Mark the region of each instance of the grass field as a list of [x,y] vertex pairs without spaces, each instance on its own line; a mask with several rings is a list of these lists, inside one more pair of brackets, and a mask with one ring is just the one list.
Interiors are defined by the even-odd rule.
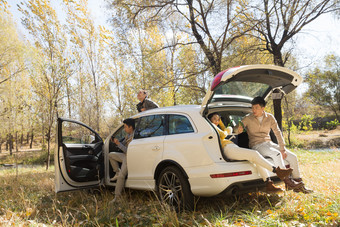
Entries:
[[340,154],[338,149],[331,152],[311,152],[300,150],[293,150],[298,156],[305,183],[316,192],[307,195],[290,191],[278,194],[270,195],[260,192],[243,195],[239,197],[197,198],[196,210],[192,212],[176,213],[161,205],[153,193],[133,190],[126,190],[124,197],[125,201],[119,204],[109,205],[109,201],[113,199],[113,190],[105,188],[89,191],[77,191],[55,194],[54,189],[54,171],[53,166],[47,171],[42,167],[23,167],[0,170],[0,226],[151,226],[283,226],[340,226],[340,190]]

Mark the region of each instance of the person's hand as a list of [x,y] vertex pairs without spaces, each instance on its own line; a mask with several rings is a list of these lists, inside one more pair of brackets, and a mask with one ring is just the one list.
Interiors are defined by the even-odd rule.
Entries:
[[243,126],[239,125],[238,128],[238,134],[241,134],[244,130]]
[[283,159],[286,159],[287,158],[287,154],[285,150],[281,150],[280,152],[281,152]]
[[226,129],[226,130],[228,134],[228,135],[232,135],[233,129],[231,126],[228,126]]
[[145,108],[141,108],[141,112],[145,111],[147,109]]
[[117,138],[114,138],[113,142],[117,145],[119,145],[120,142],[119,141]]

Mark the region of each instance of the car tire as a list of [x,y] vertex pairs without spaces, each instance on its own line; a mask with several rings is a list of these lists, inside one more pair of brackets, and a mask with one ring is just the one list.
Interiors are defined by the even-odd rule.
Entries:
[[168,204],[178,212],[185,210],[193,210],[194,206],[194,197],[191,191],[189,183],[187,179],[181,171],[177,167],[173,166],[169,166],[162,170],[158,178],[157,183],[157,193],[161,202]]

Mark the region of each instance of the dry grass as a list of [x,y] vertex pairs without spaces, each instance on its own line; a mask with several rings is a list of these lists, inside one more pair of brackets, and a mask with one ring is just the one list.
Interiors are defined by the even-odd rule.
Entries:
[[340,184],[340,151],[328,152],[318,152],[296,151],[298,156],[306,184],[316,192],[308,195],[289,191],[281,194],[269,195],[262,193],[252,193],[236,198],[199,198],[194,212],[186,212],[178,214],[161,205],[153,193],[133,190],[127,190],[124,196],[125,200],[119,204],[110,205],[109,203],[113,198],[112,189],[101,189],[89,191],[76,191],[57,194],[54,193],[54,168],[46,171],[44,167],[9,169],[0,171],[0,226],[113,226],[230,226],[300,226],[321,225],[338,226],[340,222],[339,214],[340,200],[339,194]]

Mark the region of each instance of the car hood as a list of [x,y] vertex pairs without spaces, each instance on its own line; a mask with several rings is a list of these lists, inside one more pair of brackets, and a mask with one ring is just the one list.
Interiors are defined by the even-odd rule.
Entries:
[[255,96],[260,96],[266,99],[275,88],[280,89],[285,94],[287,94],[295,89],[298,85],[302,83],[302,77],[293,71],[283,67],[271,65],[247,65],[243,66],[239,66],[227,69],[217,74],[214,79],[210,88],[207,92],[203,100],[201,107],[201,114],[211,106],[231,105],[234,103],[249,103]]

